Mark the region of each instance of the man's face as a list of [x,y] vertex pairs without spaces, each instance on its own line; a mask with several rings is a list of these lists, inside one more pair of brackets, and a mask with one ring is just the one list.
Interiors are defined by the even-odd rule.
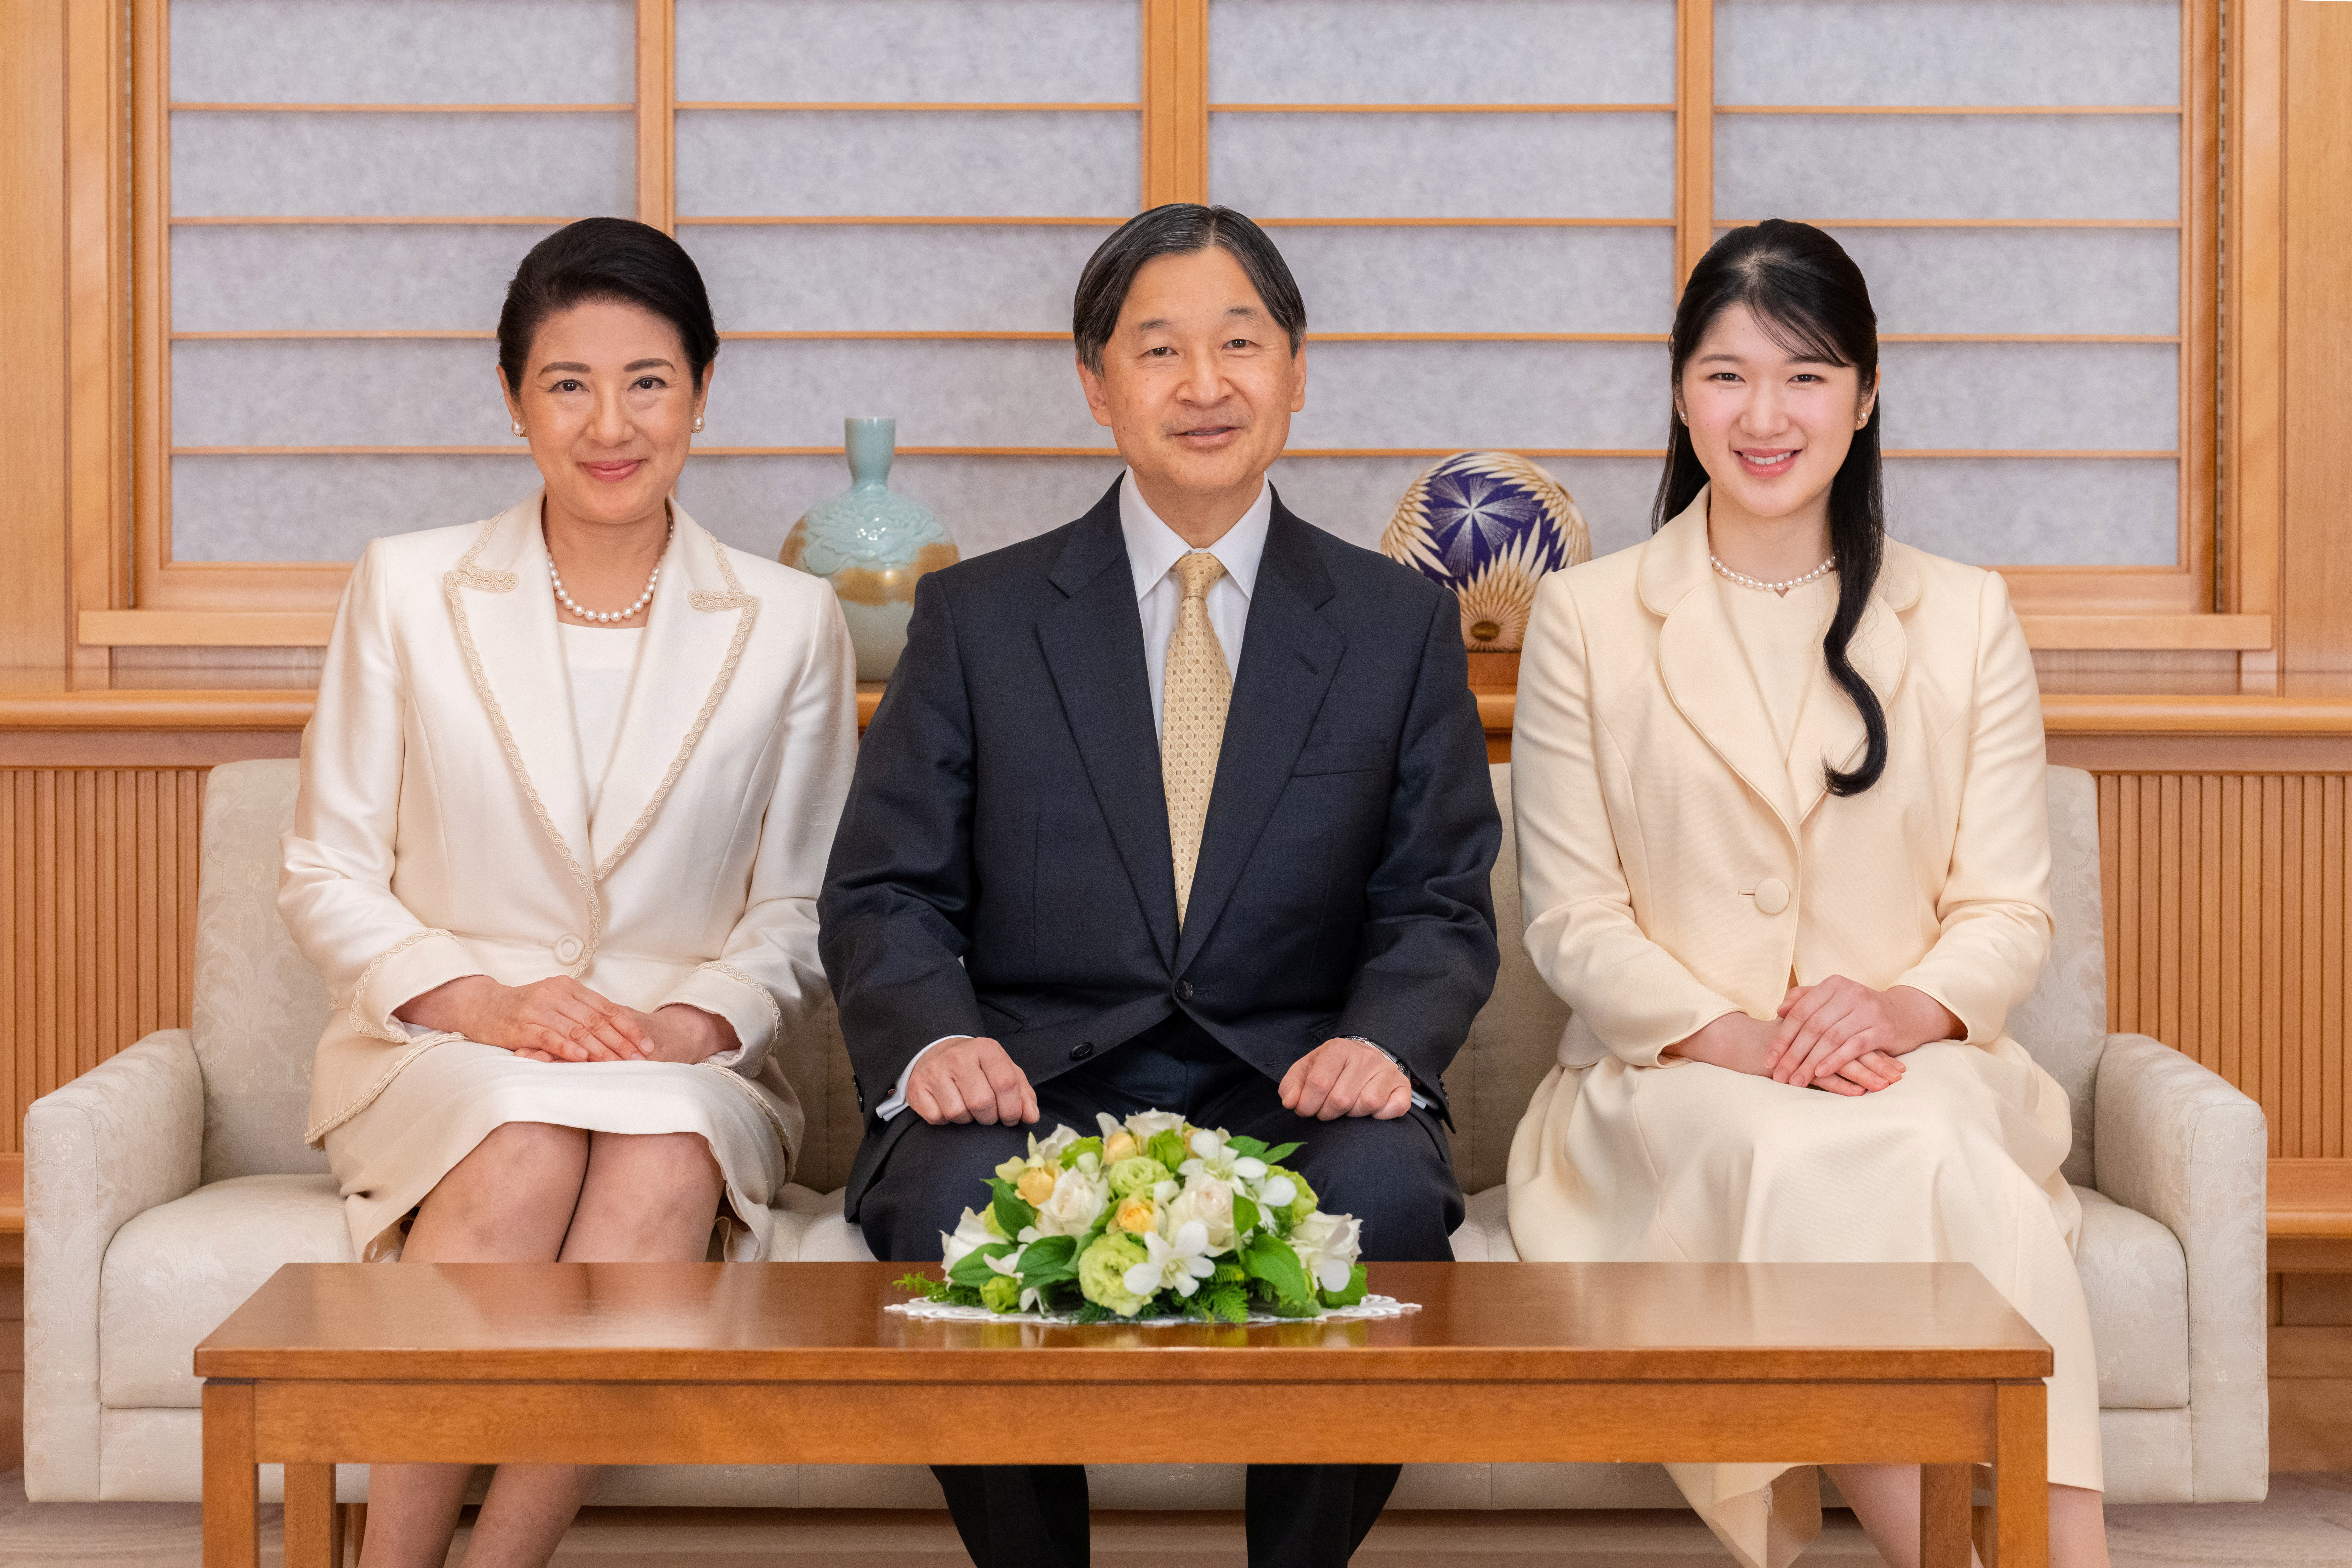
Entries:
[[1255,486],[1285,448],[1291,416],[1305,404],[1306,369],[1303,353],[1293,354],[1287,334],[1274,321],[1239,263],[1223,249],[1213,246],[1196,253],[1158,257],[1138,270],[1097,374],[1081,362],[1078,371],[1097,422],[1111,429],[1121,455],[1145,483],[1208,498]]

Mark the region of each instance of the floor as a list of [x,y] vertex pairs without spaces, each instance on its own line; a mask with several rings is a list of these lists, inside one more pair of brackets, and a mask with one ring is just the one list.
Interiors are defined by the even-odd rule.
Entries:
[[[909,1568],[950,1568],[967,1562],[943,1516],[918,1514],[595,1510],[582,1517],[555,1562],[562,1568],[877,1568],[883,1562]],[[1362,1568],[1473,1568],[1507,1560],[1544,1563],[1547,1568],[1719,1568],[1730,1560],[1690,1516],[1662,1511],[1572,1514],[1395,1514],[1381,1522],[1355,1558]],[[2352,1472],[2273,1476],[2270,1500],[2260,1505],[2114,1508],[2109,1514],[2114,1568],[2300,1568],[2352,1565]],[[48,1563],[78,1568],[197,1568],[201,1559],[198,1510],[192,1505],[26,1503],[18,1472],[0,1473],[0,1568]],[[1225,1514],[1111,1515],[1097,1523],[1095,1562],[1101,1568],[1242,1568],[1239,1520]],[[1880,1562],[1845,1514],[1836,1511],[1805,1563],[1876,1568]],[[264,1568],[279,1563],[273,1508],[263,1555]]]

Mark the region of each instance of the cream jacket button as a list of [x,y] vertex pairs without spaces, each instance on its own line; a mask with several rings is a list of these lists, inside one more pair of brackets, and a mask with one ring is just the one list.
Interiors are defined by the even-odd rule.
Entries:
[[[584,943],[577,935],[566,934],[560,938],[553,945],[554,955],[560,963],[569,965],[577,962],[584,951]],[[1775,887],[1779,884],[1769,884]]]
[[1766,916],[1776,916],[1787,909],[1789,902],[1789,888],[1779,879],[1766,879],[1757,886],[1754,895],[1756,908]]

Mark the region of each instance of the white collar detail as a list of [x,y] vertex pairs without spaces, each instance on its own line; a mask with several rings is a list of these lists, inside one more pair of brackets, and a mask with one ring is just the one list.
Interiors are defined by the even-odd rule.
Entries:
[[[1125,474],[1119,494],[1120,524],[1139,601],[1166,578],[1179,558],[1192,551],[1192,545],[1155,514],[1140,494],[1131,469]],[[1272,487],[1262,479],[1258,495],[1245,513],[1208,550],[1224,567],[1226,576],[1245,598],[1253,597],[1255,579],[1270,529]]]

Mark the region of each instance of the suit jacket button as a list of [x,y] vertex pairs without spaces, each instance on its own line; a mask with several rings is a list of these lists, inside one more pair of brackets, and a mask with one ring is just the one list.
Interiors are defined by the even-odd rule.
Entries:
[[1175,986],[1175,994],[1180,1000],[1190,1001],[1193,995],[1193,987],[1190,980],[1180,980]]
[[1071,1048],[1069,1055],[1072,1060],[1083,1060],[1090,1057],[1094,1049],[1092,1042],[1081,1042]]
[[1790,889],[1779,879],[1768,878],[1758,884],[1754,893],[1756,908],[1766,916],[1776,916],[1787,909],[1790,901]]

